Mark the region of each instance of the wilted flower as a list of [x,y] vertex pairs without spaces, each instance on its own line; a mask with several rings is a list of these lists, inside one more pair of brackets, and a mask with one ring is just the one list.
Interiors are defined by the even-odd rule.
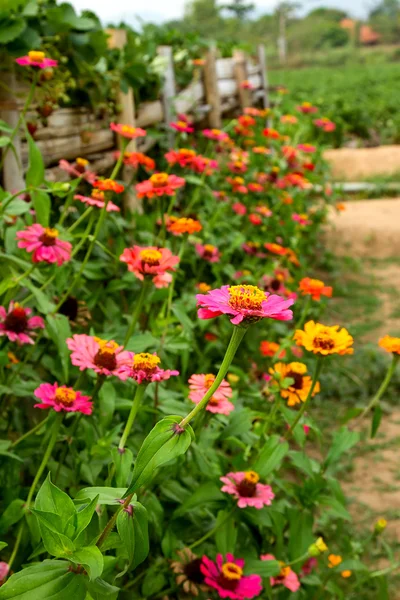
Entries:
[[300,280],[299,285],[299,289],[302,295],[310,295],[313,300],[319,301],[322,295],[328,297],[332,297],[332,292],[333,290],[331,286],[325,286],[324,282],[320,280],[307,277]]
[[21,66],[28,66],[37,67],[41,69],[52,67],[57,67],[59,61],[45,57],[45,53],[41,51],[29,51],[28,55],[17,58],[15,62]]
[[176,271],[176,266],[179,262],[179,256],[174,256],[169,249],[152,246],[146,247],[141,247],[136,245],[125,249],[120,257],[121,261],[126,263],[129,271],[133,273],[139,279],[143,281],[146,277],[152,278],[154,285],[158,288],[167,287],[172,280],[172,274],[168,271]]
[[304,325],[304,330],[297,330],[294,335],[294,339],[297,345],[304,347],[315,354],[320,354],[324,356],[334,354],[344,355],[347,354],[353,354],[353,338],[345,328],[340,329],[340,326],[328,326],[317,323],[311,320]]
[[171,196],[175,194],[177,190],[185,185],[185,180],[182,178],[175,175],[169,175],[166,173],[156,173],[147,180],[135,185],[138,198],[146,197],[150,199],[155,196],[159,197],[165,195]]
[[247,471],[243,472],[231,472],[224,476],[219,478],[224,484],[220,491],[233,495],[237,499],[239,508],[244,508],[248,506],[258,509],[260,509],[271,504],[275,496],[272,489],[269,485],[259,483],[259,475],[254,471]]
[[70,387],[64,386],[59,386],[58,383],[51,384],[47,383],[43,383],[34,391],[34,395],[41,400],[41,403],[35,404],[34,408],[47,409],[52,408],[57,412],[63,411],[68,412],[79,412],[88,415],[92,414],[93,404],[90,397],[84,395]]
[[39,224],[35,224],[25,228],[24,230],[17,232],[16,236],[19,241],[18,248],[25,248],[28,253],[33,253],[32,260],[34,263],[41,262],[45,262],[50,264],[55,263],[59,266],[70,260],[71,256],[72,245],[68,242],[58,239],[59,233],[57,229],[49,228],[45,228]]
[[[74,195],[74,199],[79,201],[83,203],[88,206],[94,206],[98,208],[103,208],[105,204],[105,197],[104,192],[98,189],[94,188],[91,193],[91,196],[86,196],[79,194]],[[108,201],[106,210],[109,212],[120,212],[120,208],[112,202]]]
[[208,262],[212,263],[219,262],[221,257],[219,249],[215,246],[211,244],[207,244],[203,245],[199,243],[195,244],[195,249],[198,255],[203,259]]
[[224,562],[223,556],[218,553],[215,563],[204,555],[202,558],[201,571],[205,578],[205,583],[210,587],[215,589],[218,593],[220,598],[228,598],[232,600],[245,600],[257,597],[262,592],[262,581],[260,576],[255,574],[244,576],[243,569],[246,562],[242,559],[235,559],[233,555],[228,553]]
[[124,186],[115,181],[111,179],[105,179],[101,178],[94,182],[94,187],[102,191],[110,191],[119,194],[123,192],[124,192]]
[[199,308],[198,313],[199,318],[204,319],[214,318],[220,315],[225,314],[229,316],[232,323],[238,325],[242,323],[246,325],[256,322],[263,318],[270,318],[278,320],[292,320],[293,314],[289,308],[293,303],[293,299],[285,300],[279,296],[269,294],[252,285],[240,285],[230,286],[226,285],[221,288],[212,290],[205,295],[196,295]]
[[139,127],[135,127],[124,124],[119,124],[111,123],[109,128],[113,131],[126,138],[133,139],[146,136],[146,131]]
[[28,316],[32,313],[32,309],[23,307],[19,304],[15,302],[10,302],[8,311],[2,306],[0,306],[0,336],[7,336],[11,342],[16,342],[21,345],[24,344],[34,344],[31,334],[34,330],[39,328],[43,329],[45,325],[43,318],[39,316],[32,317]]
[[387,335],[384,336],[384,337],[379,340],[379,346],[388,352],[394,354],[400,355],[400,338],[398,337],[394,337]]
[[161,360],[156,353],[151,354],[149,353],[140,353],[132,354],[131,352],[131,359],[130,364],[126,365],[124,368],[129,377],[134,379],[139,384],[146,382],[148,383],[153,382],[167,380],[172,376],[179,375],[179,371],[173,370],[165,370],[159,367]]
[[91,369],[100,375],[114,375],[123,380],[127,379],[129,375],[126,371],[126,367],[130,365],[133,357],[133,353],[123,350],[123,346],[118,345],[116,342],[104,340],[100,338],[83,334],[76,334],[66,340],[68,348],[72,351],[71,358],[72,365],[78,366],[80,370]]
[[[296,573],[288,566],[284,562],[280,561],[281,570],[278,576],[272,577],[270,578],[270,582],[272,587],[276,585],[282,585],[291,591],[296,592],[300,587],[300,582]],[[271,554],[260,555],[261,560],[267,561],[270,560],[276,560],[275,556]]]
[[[299,403],[304,402],[307,398],[312,385],[312,378],[307,374],[307,367],[305,364],[297,362],[293,362],[286,364],[278,361],[269,371],[272,375],[279,374],[282,380],[288,378],[295,380],[285,389],[281,388],[280,391],[281,398],[287,399],[288,406],[294,406]],[[320,390],[320,385],[318,381],[314,387],[312,396],[315,396]]]
[[171,561],[171,570],[177,575],[176,580],[177,585],[182,586],[184,593],[197,597],[199,593],[199,589],[205,591],[204,580],[204,576],[201,571],[200,567],[202,562],[202,559],[198,557],[188,548],[184,548],[181,550],[177,550],[176,553],[180,560]]

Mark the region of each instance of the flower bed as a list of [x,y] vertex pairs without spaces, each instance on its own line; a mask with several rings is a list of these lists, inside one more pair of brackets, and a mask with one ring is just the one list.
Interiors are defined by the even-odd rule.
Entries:
[[[322,325],[324,305],[335,291],[313,276],[317,258],[325,253],[318,236],[329,203],[335,202],[319,147],[301,141],[316,116],[309,105],[293,106],[293,114],[281,114],[278,102],[273,112],[251,108],[221,129],[197,131],[185,115],[170,125],[178,132],[178,145],[154,159],[125,149],[129,140],[147,133],[121,124],[112,124],[125,143],[108,178],[98,178],[84,159],[61,165],[71,175],[70,183],[45,182],[43,158],[28,133],[29,161],[25,190],[1,196],[3,242],[0,321],[3,410],[3,512],[0,522],[2,556],[0,598],[182,598],[285,598],[296,592],[298,598],[356,598],[365,590],[383,590],[384,578],[396,565],[377,571],[367,561],[387,522],[378,521],[365,538],[352,539],[346,502],[335,474],[341,456],[357,444],[359,433],[338,423],[330,448],[323,444],[320,462],[307,452],[324,435],[313,415],[314,396],[325,394],[319,375],[353,352],[353,338],[342,325]],[[400,353],[400,340],[386,337],[379,344],[393,356],[386,378],[368,406],[351,414],[361,419],[373,411],[372,436],[378,431],[381,413],[380,400],[390,381]],[[142,213],[121,214],[121,194],[133,190],[142,201]],[[123,165],[131,169],[130,182],[119,180]],[[320,118],[320,126],[328,136],[334,124]]]

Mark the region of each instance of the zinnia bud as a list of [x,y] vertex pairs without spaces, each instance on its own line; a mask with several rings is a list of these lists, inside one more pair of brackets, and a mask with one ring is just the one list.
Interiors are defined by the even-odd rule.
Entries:
[[322,537],[319,537],[314,544],[311,545],[308,549],[308,554],[312,557],[316,557],[328,550],[328,548],[324,541]]
[[375,524],[374,528],[374,532],[377,534],[379,534],[385,530],[387,526],[387,520],[383,518],[380,518]]

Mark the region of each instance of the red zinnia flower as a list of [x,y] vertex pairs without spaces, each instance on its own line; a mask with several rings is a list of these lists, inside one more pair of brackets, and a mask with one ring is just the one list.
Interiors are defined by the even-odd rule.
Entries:
[[165,195],[171,196],[175,194],[177,190],[185,185],[185,180],[182,178],[175,175],[169,175],[166,173],[156,173],[149,178],[149,179],[137,184],[136,189],[138,198],[146,197],[150,199],[155,196],[159,197]]
[[94,187],[102,191],[110,191],[119,194],[123,192],[124,190],[124,186],[111,179],[99,179],[93,183]]
[[176,266],[179,262],[179,256],[174,256],[170,250],[166,248],[150,247],[141,247],[136,245],[131,248],[126,248],[120,257],[121,261],[126,263],[129,271],[133,273],[138,279],[142,280],[146,277],[152,278],[154,285],[158,288],[167,287],[172,280],[172,274],[168,271],[176,271]]

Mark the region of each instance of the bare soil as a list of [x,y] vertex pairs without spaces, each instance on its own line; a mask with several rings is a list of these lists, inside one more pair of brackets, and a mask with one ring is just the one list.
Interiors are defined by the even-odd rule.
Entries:
[[344,148],[328,150],[324,153],[324,158],[330,163],[332,175],[336,180],[345,181],[358,181],[376,176],[385,175],[392,175],[400,173],[400,145],[389,145],[370,148]]

